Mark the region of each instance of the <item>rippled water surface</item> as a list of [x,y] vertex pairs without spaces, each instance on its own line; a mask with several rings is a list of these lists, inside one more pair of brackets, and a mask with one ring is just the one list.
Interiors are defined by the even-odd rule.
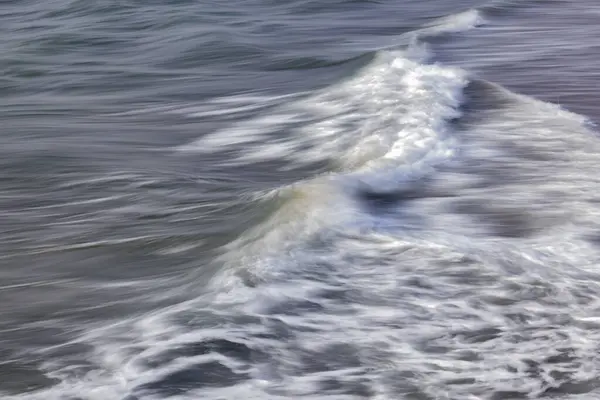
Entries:
[[255,0],[213,1],[12,0],[0,2],[0,256],[0,392],[3,399],[38,400],[269,399],[388,399],[429,400],[600,399],[600,142],[598,137],[600,5],[592,0],[494,0],[370,1]]

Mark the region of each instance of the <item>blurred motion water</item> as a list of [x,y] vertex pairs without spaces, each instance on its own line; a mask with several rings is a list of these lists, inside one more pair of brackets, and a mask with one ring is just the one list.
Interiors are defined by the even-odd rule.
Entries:
[[0,296],[0,394],[8,400],[279,399],[600,399],[600,174],[600,142],[598,138],[600,4],[592,0],[430,0],[238,0],[228,1],[162,0],[6,0],[0,3]]

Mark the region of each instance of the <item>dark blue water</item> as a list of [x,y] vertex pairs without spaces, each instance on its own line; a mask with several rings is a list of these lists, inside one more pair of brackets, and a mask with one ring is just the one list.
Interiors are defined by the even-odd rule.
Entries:
[[593,0],[474,1],[199,1],[17,0],[0,2],[0,328],[0,392],[5,399],[84,400],[209,399],[466,399],[600,399],[600,269],[600,178],[600,145],[595,124],[599,120],[598,47],[600,8]]

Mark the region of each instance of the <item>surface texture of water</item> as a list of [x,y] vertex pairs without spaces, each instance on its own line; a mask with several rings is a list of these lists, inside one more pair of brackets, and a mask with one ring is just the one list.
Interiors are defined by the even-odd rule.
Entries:
[[0,317],[0,392],[5,399],[60,400],[249,399],[595,399],[600,398],[600,249],[600,144],[594,123],[599,120],[598,45],[600,6],[594,1],[539,0],[329,1],[290,0],[172,1],[12,0],[0,2]]

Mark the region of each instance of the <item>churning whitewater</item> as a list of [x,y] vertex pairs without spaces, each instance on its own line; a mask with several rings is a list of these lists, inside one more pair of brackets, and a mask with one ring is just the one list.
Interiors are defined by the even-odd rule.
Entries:
[[[66,289],[79,283],[92,296],[105,292],[105,304],[85,305],[83,314],[108,305],[127,304],[133,311],[65,326],[60,340],[18,353],[25,360],[36,360],[46,383],[2,396],[14,400],[285,399],[362,399],[485,400],[597,398],[600,385],[600,272],[599,268],[600,194],[600,143],[588,118],[551,103],[513,92],[472,72],[451,57],[453,46],[485,29],[502,31],[504,14],[521,12],[525,2],[497,2],[440,17],[438,13],[406,31],[382,34],[386,42],[373,47],[368,33],[361,37],[361,52],[343,59],[308,57],[312,42],[294,55],[298,71],[336,70],[336,79],[317,87],[269,93],[264,87],[209,96],[199,101],[180,99],[116,109],[103,105],[94,116],[109,126],[149,120],[145,134],[160,143],[140,162],[138,153],[119,152],[118,157],[140,167],[113,171],[98,160],[87,176],[67,171],[55,190],[74,190],[77,197],[57,206],[50,200],[15,214],[22,220],[35,211],[56,219],[49,244],[25,247],[33,255],[51,258],[56,251],[68,253],[57,265],[78,264],[78,250],[98,259],[99,285],[81,278],[64,279]],[[237,19],[213,37],[215,59],[234,36],[230,57],[237,61],[236,48],[246,51],[247,62],[230,63],[260,80],[253,60],[266,56],[264,77],[281,79],[267,43],[253,42],[250,33],[232,34],[235,27],[266,32],[286,23],[291,32],[307,34],[300,15],[326,6],[310,2],[292,2],[293,10],[275,8],[271,20],[249,28]],[[84,142],[99,151],[113,142],[136,140],[117,131]],[[185,132],[168,139],[154,139],[153,118],[169,120],[171,130]],[[164,262],[159,271],[136,276],[134,256]],[[120,279],[106,280],[99,270],[112,271],[111,258],[96,251],[124,257]],[[58,311],[29,325],[42,328],[71,321]],[[76,228],[95,233],[60,246],[51,241],[80,235]],[[181,32],[185,54],[200,46]],[[172,62],[183,68],[190,60],[177,53]],[[236,11],[224,8],[214,18],[230,18]],[[167,269],[174,258],[182,264],[175,272]],[[193,166],[178,175],[176,167],[186,163]],[[166,81],[173,72],[160,63]],[[209,76],[226,74],[220,65]],[[143,63],[143,54],[125,61]],[[143,246],[140,256],[128,246]]]

